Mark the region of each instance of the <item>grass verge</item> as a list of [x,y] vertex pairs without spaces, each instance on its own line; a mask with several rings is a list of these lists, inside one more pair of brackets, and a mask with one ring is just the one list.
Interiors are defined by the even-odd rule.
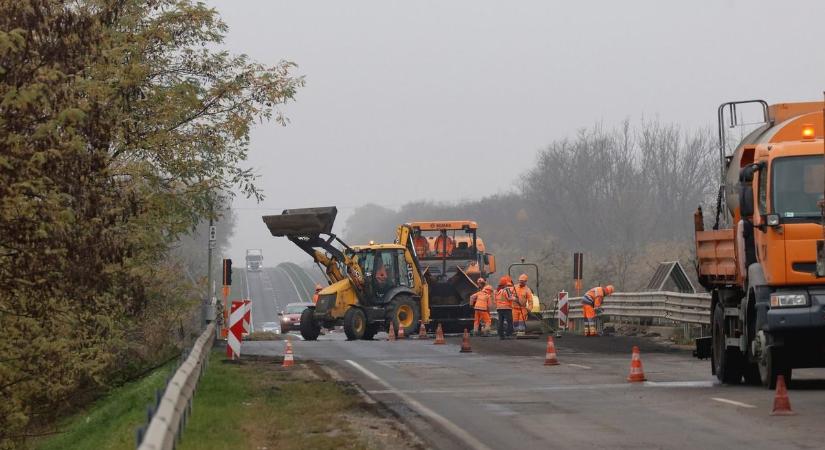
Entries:
[[[291,368],[281,368],[280,358],[247,357],[235,362],[225,361],[221,352],[214,350],[210,356],[210,365],[196,392],[192,415],[178,449],[214,449],[237,448],[262,449],[359,449],[395,447],[400,448],[420,448],[420,445],[408,446],[415,441],[395,420],[377,414],[375,406],[364,403],[351,386],[333,381],[312,361],[301,361]],[[395,446],[392,442],[405,444]]]
[[134,450],[136,429],[145,423],[146,415],[146,407],[155,401],[155,389],[163,389],[167,378],[176,366],[171,362],[151,372],[147,376],[114,389],[105,396],[82,411],[60,422],[57,427],[61,431],[57,434],[41,438],[32,442],[33,447],[40,450],[65,449],[89,449]]

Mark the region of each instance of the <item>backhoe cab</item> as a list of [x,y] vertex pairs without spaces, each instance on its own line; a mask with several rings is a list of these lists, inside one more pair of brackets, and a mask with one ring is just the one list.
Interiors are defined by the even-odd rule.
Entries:
[[[316,340],[323,326],[330,329],[342,324],[348,339],[371,339],[377,332],[387,330],[391,322],[395,329],[404,328],[405,333],[410,334],[417,330],[420,321],[429,322],[428,287],[422,276],[418,262],[406,243],[349,246],[332,233],[332,228],[337,212],[336,207],[285,209],[281,215],[264,216],[263,220],[274,237],[286,237],[311,256],[323,271],[330,285],[320,291],[317,303],[303,312],[301,319],[301,333],[305,340]],[[411,232],[403,230],[403,225],[399,229],[398,236],[409,236]]]

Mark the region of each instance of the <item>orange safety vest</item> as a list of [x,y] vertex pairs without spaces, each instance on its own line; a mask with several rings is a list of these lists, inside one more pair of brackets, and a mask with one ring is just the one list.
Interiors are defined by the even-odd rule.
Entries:
[[594,287],[588,291],[582,298],[581,303],[592,307],[597,308],[601,307],[605,294],[603,287]]
[[532,292],[528,286],[521,287],[520,285],[516,285],[515,288],[517,296],[521,305],[523,309],[532,310],[532,301],[533,299]]
[[512,309],[512,302],[516,299],[515,294],[510,285],[506,287],[498,290],[495,295],[496,309]]
[[476,293],[471,296],[471,302],[473,305],[475,310],[487,311],[492,299],[490,294],[486,290],[482,289]]
[[317,304],[317,302],[319,299],[319,294],[315,293],[312,299],[314,304]]

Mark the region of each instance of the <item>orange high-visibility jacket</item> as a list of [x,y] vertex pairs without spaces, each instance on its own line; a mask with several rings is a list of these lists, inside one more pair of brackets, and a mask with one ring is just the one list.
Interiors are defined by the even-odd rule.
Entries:
[[521,305],[523,309],[532,310],[532,302],[533,296],[532,292],[528,286],[521,287],[520,285],[516,285],[515,288],[519,304]]
[[595,287],[587,291],[582,298],[581,303],[592,307],[597,308],[601,307],[603,300],[605,296],[605,290],[601,287]]
[[495,297],[496,309],[512,309],[512,305],[516,298],[515,292],[511,285],[500,289],[496,292]]
[[481,289],[476,293],[471,296],[471,303],[476,311],[477,310],[488,311],[493,299],[491,294],[487,290]]

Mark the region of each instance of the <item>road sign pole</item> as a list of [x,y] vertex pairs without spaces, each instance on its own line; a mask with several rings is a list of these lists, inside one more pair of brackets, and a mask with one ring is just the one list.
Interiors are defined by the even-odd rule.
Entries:
[[[213,219],[210,215],[209,226],[208,258],[207,279],[207,294],[204,303],[206,305],[203,310],[209,309],[210,301],[214,295],[212,288],[212,250],[214,246],[214,234],[215,228]],[[205,317],[204,324],[209,320]]]

